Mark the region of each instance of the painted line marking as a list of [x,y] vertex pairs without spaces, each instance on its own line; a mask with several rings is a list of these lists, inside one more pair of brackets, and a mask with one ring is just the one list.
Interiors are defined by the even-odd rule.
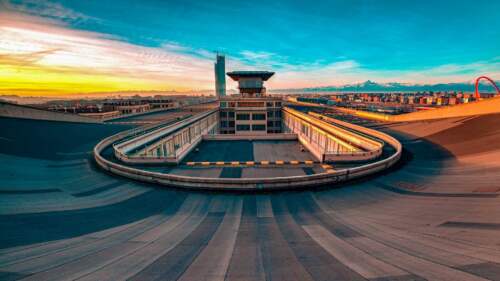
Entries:
[[284,163],[284,161],[280,160],[275,161],[275,164],[278,165],[283,165]]
[[191,166],[196,164],[194,163],[196,162],[187,162],[186,164]]
[[324,165],[321,165],[323,169],[332,169],[333,167],[332,166],[327,164],[322,164]]
[[306,164],[312,164],[315,162],[311,160],[307,160],[303,162]]
[[260,161],[261,165],[268,165],[269,163],[269,161]]
[[247,161],[246,164],[249,165],[253,165],[256,163],[253,161]]
[[215,163],[217,164],[215,165],[224,165],[225,163],[226,162],[219,161]]
[[232,160],[231,165],[238,165],[241,163],[238,161],[233,161]]
[[300,163],[299,161],[293,160],[289,162],[291,163],[289,164],[293,164],[296,165]]
[[207,166],[210,165],[210,162],[201,162],[201,165]]

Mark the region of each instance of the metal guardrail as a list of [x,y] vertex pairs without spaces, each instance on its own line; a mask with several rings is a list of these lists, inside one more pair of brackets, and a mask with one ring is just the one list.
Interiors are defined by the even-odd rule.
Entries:
[[381,132],[371,129],[362,127],[356,129],[381,139],[391,146],[395,148],[395,153],[387,158],[368,164],[362,165],[357,167],[310,175],[306,175],[286,177],[254,178],[219,178],[193,177],[142,170],[137,168],[127,166],[105,159],[101,154],[102,151],[117,141],[128,136],[130,132],[126,131],[107,138],[98,143],[94,148],[94,157],[96,162],[102,169],[114,174],[135,180],[162,185],[180,188],[206,190],[231,190],[236,191],[289,189],[309,187],[314,187],[319,185],[334,184],[376,173],[386,169],[397,163],[401,156],[402,152],[402,146],[400,142],[391,136]]

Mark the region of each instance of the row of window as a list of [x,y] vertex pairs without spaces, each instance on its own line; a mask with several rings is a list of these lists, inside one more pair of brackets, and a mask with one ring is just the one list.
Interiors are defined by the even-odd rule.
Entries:
[[[222,118],[226,118],[233,119],[235,116],[235,112],[231,111],[221,111],[218,115]],[[268,111],[267,114],[267,118],[281,118],[282,114],[281,110],[277,110],[275,111]],[[252,116],[252,120],[265,120],[266,118],[266,114],[262,113],[253,113]],[[242,113],[243,114],[237,114],[237,120],[250,120],[250,114],[246,114]]]
[[[229,102],[221,101],[220,104],[220,108],[243,107],[262,107],[264,106],[264,102],[253,102],[247,101],[243,102]],[[267,107],[280,107],[282,106],[282,102],[266,102],[265,105]]]
[[[235,124],[235,121],[221,121],[220,123],[220,127],[223,128],[234,128]],[[267,124],[268,127],[281,127],[282,124],[281,121],[268,121]]]
[[237,114],[236,116],[236,120],[266,120],[266,115],[264,114],[258,113],[255,113],[251,114]]
[[281,121],[268,121],[267,124],[268,127],[281,127]]
[[262,124],[255,124],[251,125],[245,124],[239,124],[236,126],[236,130],[239,131],[250,131],[250,127],[252,131],[265,131],[266,129],[266,125]]

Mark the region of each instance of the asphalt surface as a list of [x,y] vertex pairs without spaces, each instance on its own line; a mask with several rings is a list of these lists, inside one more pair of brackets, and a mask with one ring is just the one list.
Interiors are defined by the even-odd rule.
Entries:
[[[128,127],[112,125],[86,125],[0,118],[0,231],[0,280],[310,280],[500,280],[500,159],[500,114],[480,117],[396,124],[377,127],[394,135],[403,143],[405,150],[401,165],[393,170],[359,181],[328,189],[256,194],[189,192],[132,182],[102,172],[94,166],[89,152],[100,139]],[[252,160],[251,146],[235,151],[229,146],[218,154]],[[234,176],[241,172],[237,168],[220,171],[225,176]]]

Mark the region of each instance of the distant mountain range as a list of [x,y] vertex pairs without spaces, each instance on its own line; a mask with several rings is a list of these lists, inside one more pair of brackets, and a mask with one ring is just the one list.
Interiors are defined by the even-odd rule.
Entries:
[[[409,91],[413,92],[418,91],[453,91],[474,92],[474,84],[469,82],[457,83],[427,84],[414,84],[393,82],[387,83],[379,83],[368,80],[368,81],[360,83],[350,84],[339,86],[331,86],[317,87],[294,89],[289,89],[269,90],[272,92],[283,92],[304,93],[309,92],[313,93],[320,92],[394,92],[398,91],[403,92]],[[493,92],[496,90],[490,84],[480,83],[480,91]],[[500,85],[500,82],[495,82],[499,85]]]

